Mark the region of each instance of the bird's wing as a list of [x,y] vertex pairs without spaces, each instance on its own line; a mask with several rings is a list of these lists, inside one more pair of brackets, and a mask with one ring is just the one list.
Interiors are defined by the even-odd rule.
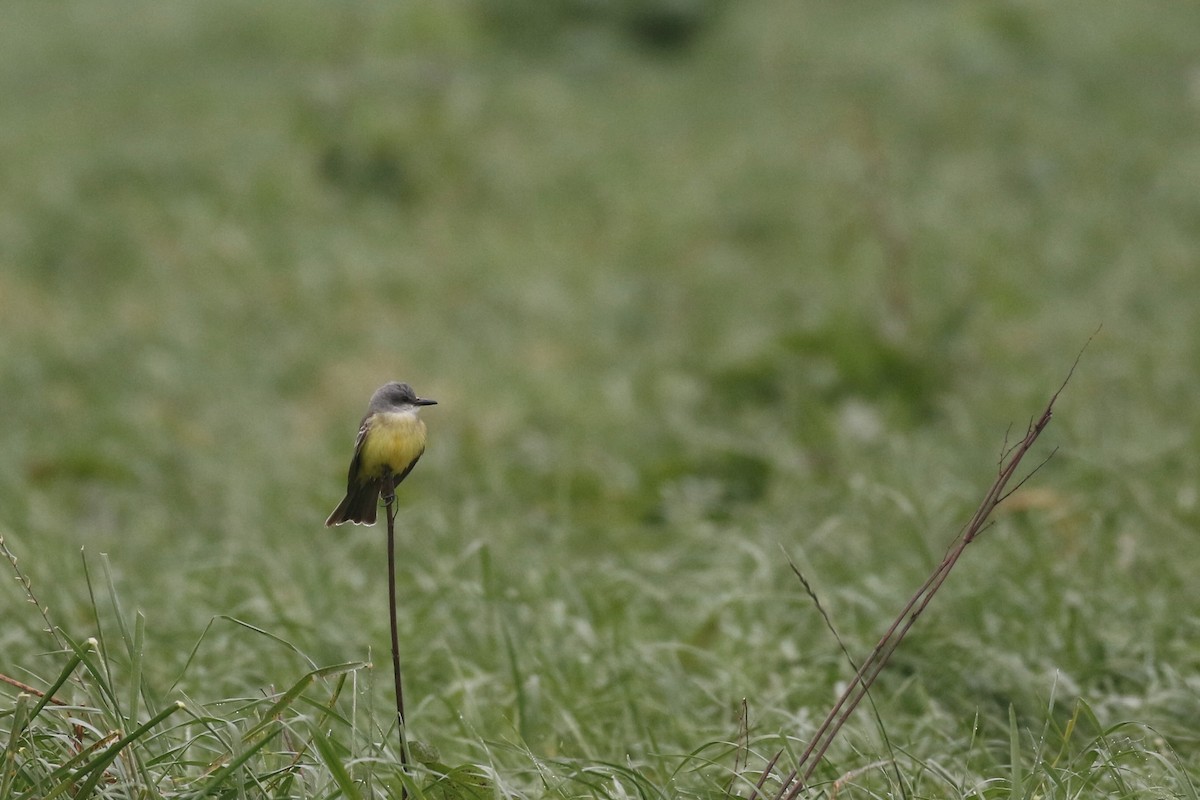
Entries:
[[354,453],[349,467],[348,476],[348,486],[354,486],[356,482],[360,465],[363,445],[371,426],[372,414],[367,414],[361,421],[359,430],[356,437]]

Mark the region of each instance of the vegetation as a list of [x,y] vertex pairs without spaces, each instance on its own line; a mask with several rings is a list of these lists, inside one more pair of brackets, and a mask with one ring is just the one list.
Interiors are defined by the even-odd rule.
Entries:
[[[944,798],[1200,796],[1199,592],[1200,364],[1200,194],[1200,10],[1191,4],[706,2],[702,0],[119,4],[11,4],[0,31],[0,523],[6,579],[0,592],[0,799],[70,797],[747,798],[773,754],[786,774],[854,671],[790,564],[806,577],[852,657],[862,659],[942,556],[995,477],[998,461],[1060,384],[1081,346],[1100,327],[1028,463],[1056,454],[969,549],[818,768],[810,796]],[[341,491],[356,424],[371,391],[393,378],[440,402],[426,412],[430,449],[399,491],[399,627],[414,770],[401,771],[390,691],[383,529],[322,527]]]

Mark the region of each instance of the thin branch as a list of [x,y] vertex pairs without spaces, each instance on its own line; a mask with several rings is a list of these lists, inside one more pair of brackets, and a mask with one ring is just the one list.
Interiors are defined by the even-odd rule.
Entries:
[[[785,551],[785,556],[791,569],[801,583],[806,593],[813,602],[850,666],[857,671],[859,667],[833,623],[812,586]],[[889,763],[894,771],[898,786],[903,790],[903,781],[889,735],[873,698],[868,691],[866,695],[873,716],[884,743],[889,753]]]
[[[0,681],[16,688],[24,692],[31,694],[40,698],[45,698],[46,694],[42,691],[2,673],[0,673]],[[67,705],[66,701],[61,700],[51,695],[48,699],[50,703],[62,706]]]
[[1019,480],[1017,484],[1003,494],[999,499],[998,504],[1002,502],[1019,490],[1051,460],[1057,453],[1059,449],[1057,446],[1052,449],[1050,453],[1027,474]]
[[749,742],[749,719],[748,702],[746,698],[742,698],[738,713],[738,728],[733,769],[725,794],[726,798],[732,796],[733,786],[747,765]]
[[[382,491],[387,522],[387,546],[389,617],[391,641],[391,650],[400,752],[400,764],[403,771],[407,773],[408,763],[408,754],[401,668],[399,650],[395,558],[395,521],[398,509],[395,499],[395,476],[389,472],[384,476]],[[403,798],[407,796],[406,788],[402,793]]]
[[[989,525],[989,517],[998,504],[1011,494],[1007,489],[1021,462],[1053,417],[1054,405],[1072,377],[1084,351],[1098,332],[1098,328],[1080,350],[1062,383],[1051,397],[1041,415],[1029,423],[1024,437],[1011,448],[1007,448],[1007,436],[997,476],[966,526],[962,529],[940,564],[910,599],[880,639],[836,702],[799,758],[796,766],[784,780],[776,799],[793,800],[805,788],[836,736],[863,698],[869,696],[869,690],[902,640],[926,608],[965,550]],[[1045,464],[1045,460],[1030,473],[1020,480],[1014,488],[1018,488]]]
[[759,793],[762,789],[766,781],[771,775],[776,764],[782,755],[783,751],[781,748],[770,760],[765,767],[753,790],[747,800],[758,800]]
[[59,635],[57,627],[53,624],[49,617],[49,610],[41,604],[32,590],[32,585],[30,580],[19,567],[17,556],[9,548],[3,535],[0,533],[0,551],[10,563],[16,579],[21,585],[28,602],[36,607],[46,625],[45,631],[54,639],[56,645],[61,649],[66,649],[66,645]]

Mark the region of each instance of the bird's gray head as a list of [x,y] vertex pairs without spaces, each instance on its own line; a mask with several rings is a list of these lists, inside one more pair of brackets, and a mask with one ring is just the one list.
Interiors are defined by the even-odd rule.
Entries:
[[384,411],[393,412],[414,411],[421,406],[434,405],[437,401],[418,397],[410,385],[406,383],[393,381],[386,384],[378,389],[372,397],[369,406],[369,413]]

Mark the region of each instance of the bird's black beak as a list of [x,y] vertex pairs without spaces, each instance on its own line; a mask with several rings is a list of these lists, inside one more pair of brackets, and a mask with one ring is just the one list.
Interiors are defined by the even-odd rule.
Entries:
[[425,406],[436,405],[438,401],[434,400],[425,398],[418,398],[413,401],[414,405],[421,406]]

